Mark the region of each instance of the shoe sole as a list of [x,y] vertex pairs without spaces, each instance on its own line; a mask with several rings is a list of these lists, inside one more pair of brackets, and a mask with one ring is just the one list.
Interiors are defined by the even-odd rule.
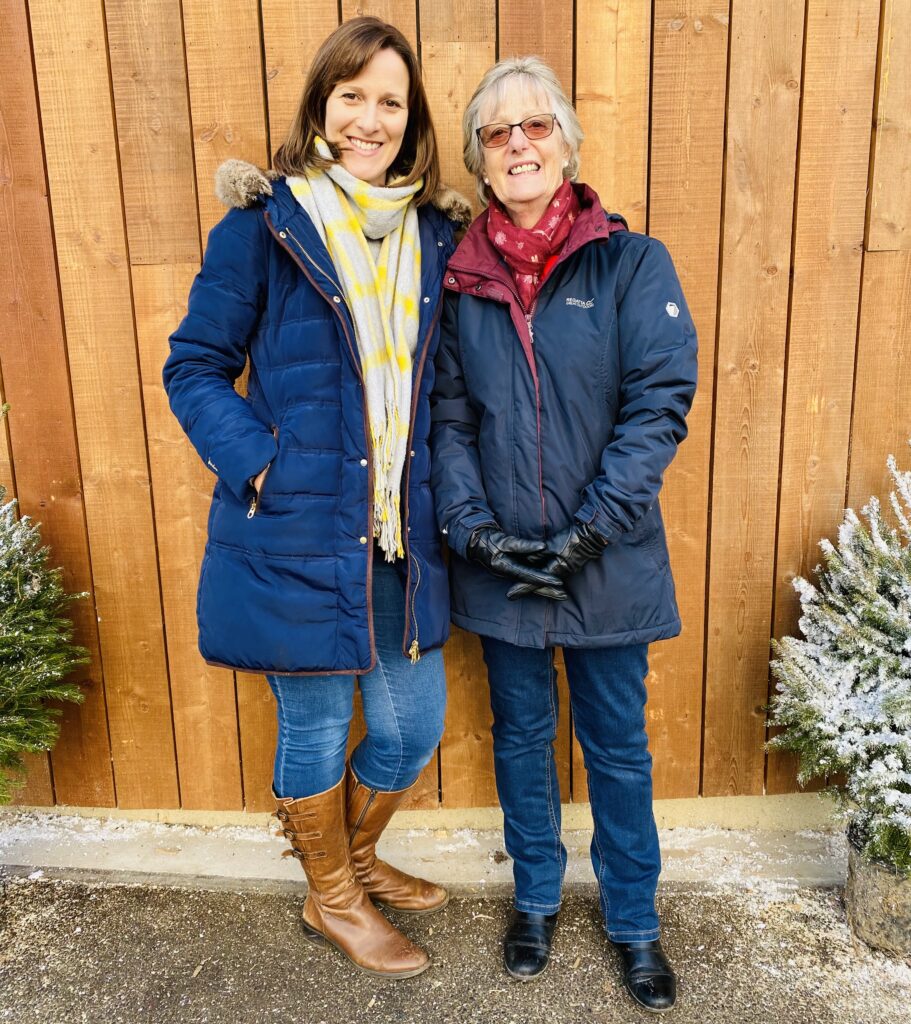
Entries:
[[313,945],[325,951],[334,949],[343,954],[350,963],[363,973],[376,977],[388,979],[404,979],[417,976],[424,972],[430,965],[430,961],[415,969],[401,972],[385,972],[372,969],[360,965],[349,955],[345,949],[303,921],[302,926],[305,939]]
[[423,916],[436,913],[444,909],[450,903],[450,894],[447,893],[446,898],[443,902],[433,907],[421,909],[414,909],[399,907],[379,899],[375,899],[371,897],[376,905],[397,913],[405,914],[413,916]]

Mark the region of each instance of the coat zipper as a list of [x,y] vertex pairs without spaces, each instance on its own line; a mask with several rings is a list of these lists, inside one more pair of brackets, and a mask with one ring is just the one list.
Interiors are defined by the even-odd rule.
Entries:
[[[409,454],[404,480],[404,498],[403,521],[405,528],[403,532],[405,552],[408,557],[408,573],[406,583],[406,595],[411,590],[411,606],[414,628],[414,639],[407,650],[413,664],[417,663],[421,658],[418,636],[418,628],[416,612],[416,594],[421,581],[420,567],[417,558],[411,555],[408,529],[411,458],[417,403],[420,391],[420,384],[425,364],[430,339],[439,320],[442,307],[442,293],[425,339],[413,386],[411,414],[407,442],[407,450]],[[417,571],[417,581],[412,591],[411,588],[411,567],[412,557]],[[403,652],[407,641],[408,625],[406,620],[403,642]]]
[[414,639],[409,649],[409,654],[413,665],[419,661],[421,656],[419,647],[418,634],[418,627],[416,611],[416,596],[421,580],[420,566],[417,559],[409,553],[409,565],[412,558],[414,562],[417,575],[417,580],[411,594],[411,610],[414,627]]
[[[313,275],[285,241],[285,235],[290,236],[307,260],[318,270],[324,273],[292,233],[286,229],[280,232],[276,230],[268,211],[264,211],[264,216],[270,232],[281,247],[285,249],[301,270],[314,288],[337,314],[364,394],[363,407],[364,433],[367,456],[368,484],[367,537],[372,539],[374,507],[373,497],[374,489],[372,447],[366,403],[366,387],[363,375],[345,318],[339,307],[344,300],[343,291],[339,289],[339,303],[334,302],[325,291],[317,283]],[[366,589],[367,611],[367,622],[371,656],[370,668],[374,667],[376,660],[374,631],[372,609],[372,583],[373,545],[368,543]]]
[[[546,538],[547,528],[546,506],[543,483],[543,467],[540,389],[534,352],[534,338],[533,319],[540,295],[540,288],[533,300],[530,310],[525,312],[517,292],[510,282],[509,286],[523,314],[532,348],[530,355],[530,363],[535,391],[536,409],[536,431],[539,484],[539,492],[541,503],[541,523],[543,534]],[[465,272],[477,274],[477,270],[469,270],[465,267]],[[459,267],[451,268],[459,272]]]
[[[267,478],[271,469],[271,463],[267,468],[266,473],[260,486],[259,491],[255,491],[253,499],[251,501],[249,509],[247,513],[247,520],[252,519],[255,515],[259,507],[261,495]],[[272,433],[276,440],[278,439],[278,428],[274,423],[271,427]]]

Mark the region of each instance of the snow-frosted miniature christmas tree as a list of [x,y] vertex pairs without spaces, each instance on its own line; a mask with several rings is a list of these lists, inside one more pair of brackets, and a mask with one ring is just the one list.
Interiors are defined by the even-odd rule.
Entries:
[[890,525],[876,496],[862,510],[866,524],[850,509],[846,510],[836,546],[824,539],[820,544],[825,564],[817,568],[818,586],[798,577],[793,581],[803,610],[798,624],[804,638],[786,637],[773,644],[772,668],[778,692],[771,702],[772,724],[786,727],[768,745],[797,752],[800,784],[816,776],[842,775],[844,781],[829,787],[849,812],[851,836],[867,858],[884,861],[901,871],[911,873],[911,472],[900,471],[893,456],[886,461],[894,485],[889,501],[897,525]]
[[16,500],[5,502],[6,489],[0,484],[0,804],[10,800],[23,765],[22,754],[50,751],[58,737],[60,709],[49,705],[49,701],[81,701],[85,698],[79,685],[62,681],[75,666],[88,661],[86,650],[72,643],[73,623],[64,613],[67,603],[86,594],[66,594],[61,583],[61,570],[47,568],[49,549],[42,546],[39,529],[28,517],[16,518]]

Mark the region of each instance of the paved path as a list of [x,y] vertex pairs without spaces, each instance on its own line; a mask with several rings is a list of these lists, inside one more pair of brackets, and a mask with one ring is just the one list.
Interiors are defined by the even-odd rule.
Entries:
[[[596,923],[594,889],[576,885],[565,902],[551,966],[536,984],[513,983],[501,969],[500,938],[509,906],[505,897],[459,895],[441,914],[426,919],[399,918],[397,924],[432,953],[433,965],[422,977],[400,982],[380,981],[355,972],[339,954],[320,952],[303,941],[298,922],[300,898],[297,892],[208,890],[145,884],[112,884],[0,874],[0,1022],[14,1024],[89,1022],[101,1024],[257,1024],[265,1022],[316,1024],[488,1022],[492,1024],[629,1022],[656,1019],[632,1006],[619,984],[616,965]],[[711,887],[679,882],[663,884],[658,898],[667,950],[681,977],[679,1006],[668,1019],[679,1024],[780,1024],[896,1024],[909,1019],[911,968],[854,944],[845,923],[840,888],[800,888],[766,880],[750,888],[740,883]]]

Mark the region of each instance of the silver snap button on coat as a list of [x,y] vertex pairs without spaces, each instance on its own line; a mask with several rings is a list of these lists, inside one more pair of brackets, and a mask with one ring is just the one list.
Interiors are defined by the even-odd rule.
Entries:
[[365,536],[361,536],[363,537],[360,537],[360,542],[362,545],[367,543],[367,539]]

